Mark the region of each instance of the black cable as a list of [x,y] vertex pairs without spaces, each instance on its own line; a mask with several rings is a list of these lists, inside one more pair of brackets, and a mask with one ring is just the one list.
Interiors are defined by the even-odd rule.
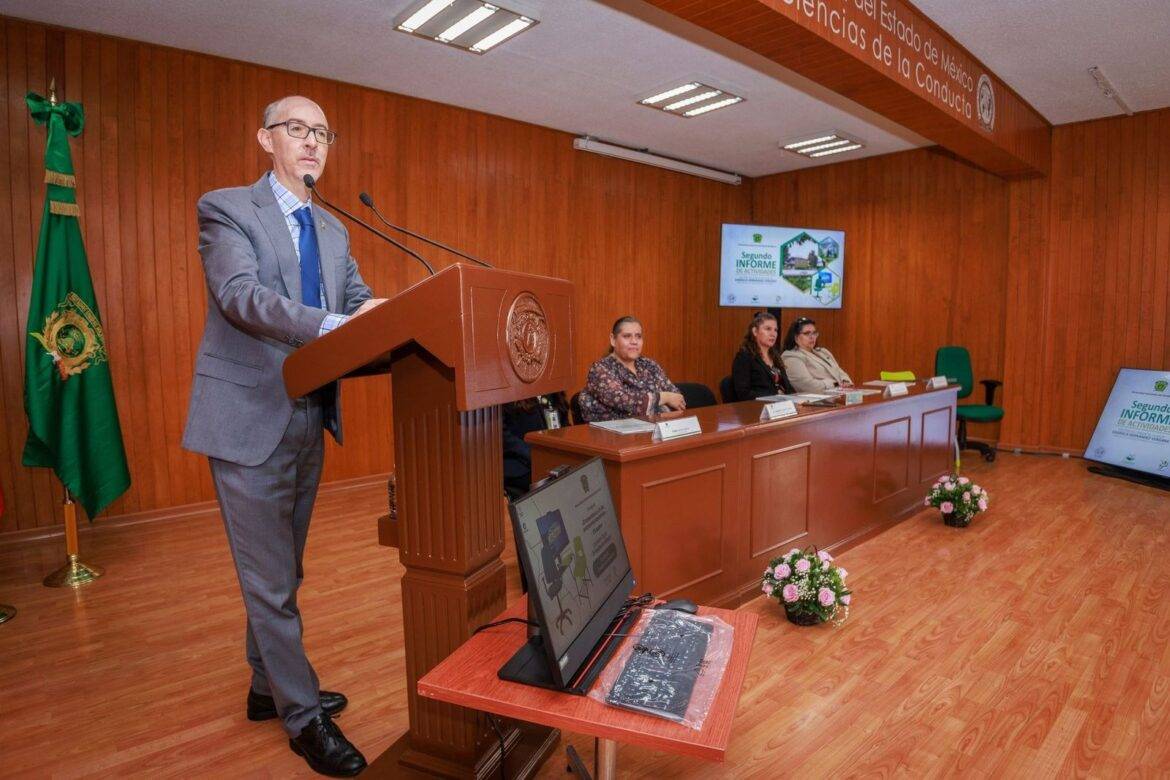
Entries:
[[505,755],[505,742],[503,734],[495,717],[490,713],[485,713],[489,721],[499,740],[500,750],[500,774],[501,780],[506,780],[506,775],[504,763]]
[[521,623],[530,626],[539,626],[536,622],[528,620],[524,618],[511,617],[502,620],[489,623],[477,627],[472,633],[475,634],[486,629],[510,623]]

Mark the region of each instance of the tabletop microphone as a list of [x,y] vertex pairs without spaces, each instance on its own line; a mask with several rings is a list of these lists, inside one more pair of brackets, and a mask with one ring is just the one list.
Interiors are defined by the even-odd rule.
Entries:
[[369,207],[384,226],[424,242],[428,244],[488,268],[493,266],[487,262],[405,228],[389,223],[375,205],[370,195],[365,192],[359,194],[359,199],[365,206]]
[[386,234],[380,231],[344,209],[327,200],[315,186],[315,181],[312,175],[306,173],[303,177],[303,181],[307,188],[314,194],[327,206],[414,258],[422,264],[431,276],[435,276],[435,271],[429,262],[420,255]]

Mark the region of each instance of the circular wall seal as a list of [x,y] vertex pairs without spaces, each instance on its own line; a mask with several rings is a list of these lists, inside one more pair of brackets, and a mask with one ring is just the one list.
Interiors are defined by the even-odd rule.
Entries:
[[547,320],[542,308],[536,298],[530,293],[524,292],[517,296],[510,307],[505,327],[505,337],[512,366],[519,378],[526,383],[532,383],[541,376],[547,364],[550,350],[550,338]]
[[982,74],[978,80],[976,93],[978,118],[982,126],[989,131],[993,131],[996,115],[995,96],[991,80],[986,74]]

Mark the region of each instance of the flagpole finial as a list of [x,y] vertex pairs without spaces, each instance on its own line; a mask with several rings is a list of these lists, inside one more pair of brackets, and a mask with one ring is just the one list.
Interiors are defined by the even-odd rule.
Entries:
[[56,94],[55,85],[55,77],[51,79],[49,87],[49,96],[50,104],[55,106],[58,103]]

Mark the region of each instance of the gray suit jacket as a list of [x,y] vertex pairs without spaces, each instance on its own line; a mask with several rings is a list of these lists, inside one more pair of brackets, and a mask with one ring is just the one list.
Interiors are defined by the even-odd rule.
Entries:
[[[198,200],[199,244],[209,296],[206,323],[197,358],[183,448],[242,465],[253,466],[263,463],[275,450],[292,416],[295,402],[287,396],[281,372],[284,359],[296,348],[317,338],[326,311],[301,304],[299,263],[286,222],[265,175],[252,186],[214,190]],[[314,206],[327,312],[350,314],[371,296],[350,253],[349,234],[334,216]],[[340,393],[330,432],[341,443]]]

